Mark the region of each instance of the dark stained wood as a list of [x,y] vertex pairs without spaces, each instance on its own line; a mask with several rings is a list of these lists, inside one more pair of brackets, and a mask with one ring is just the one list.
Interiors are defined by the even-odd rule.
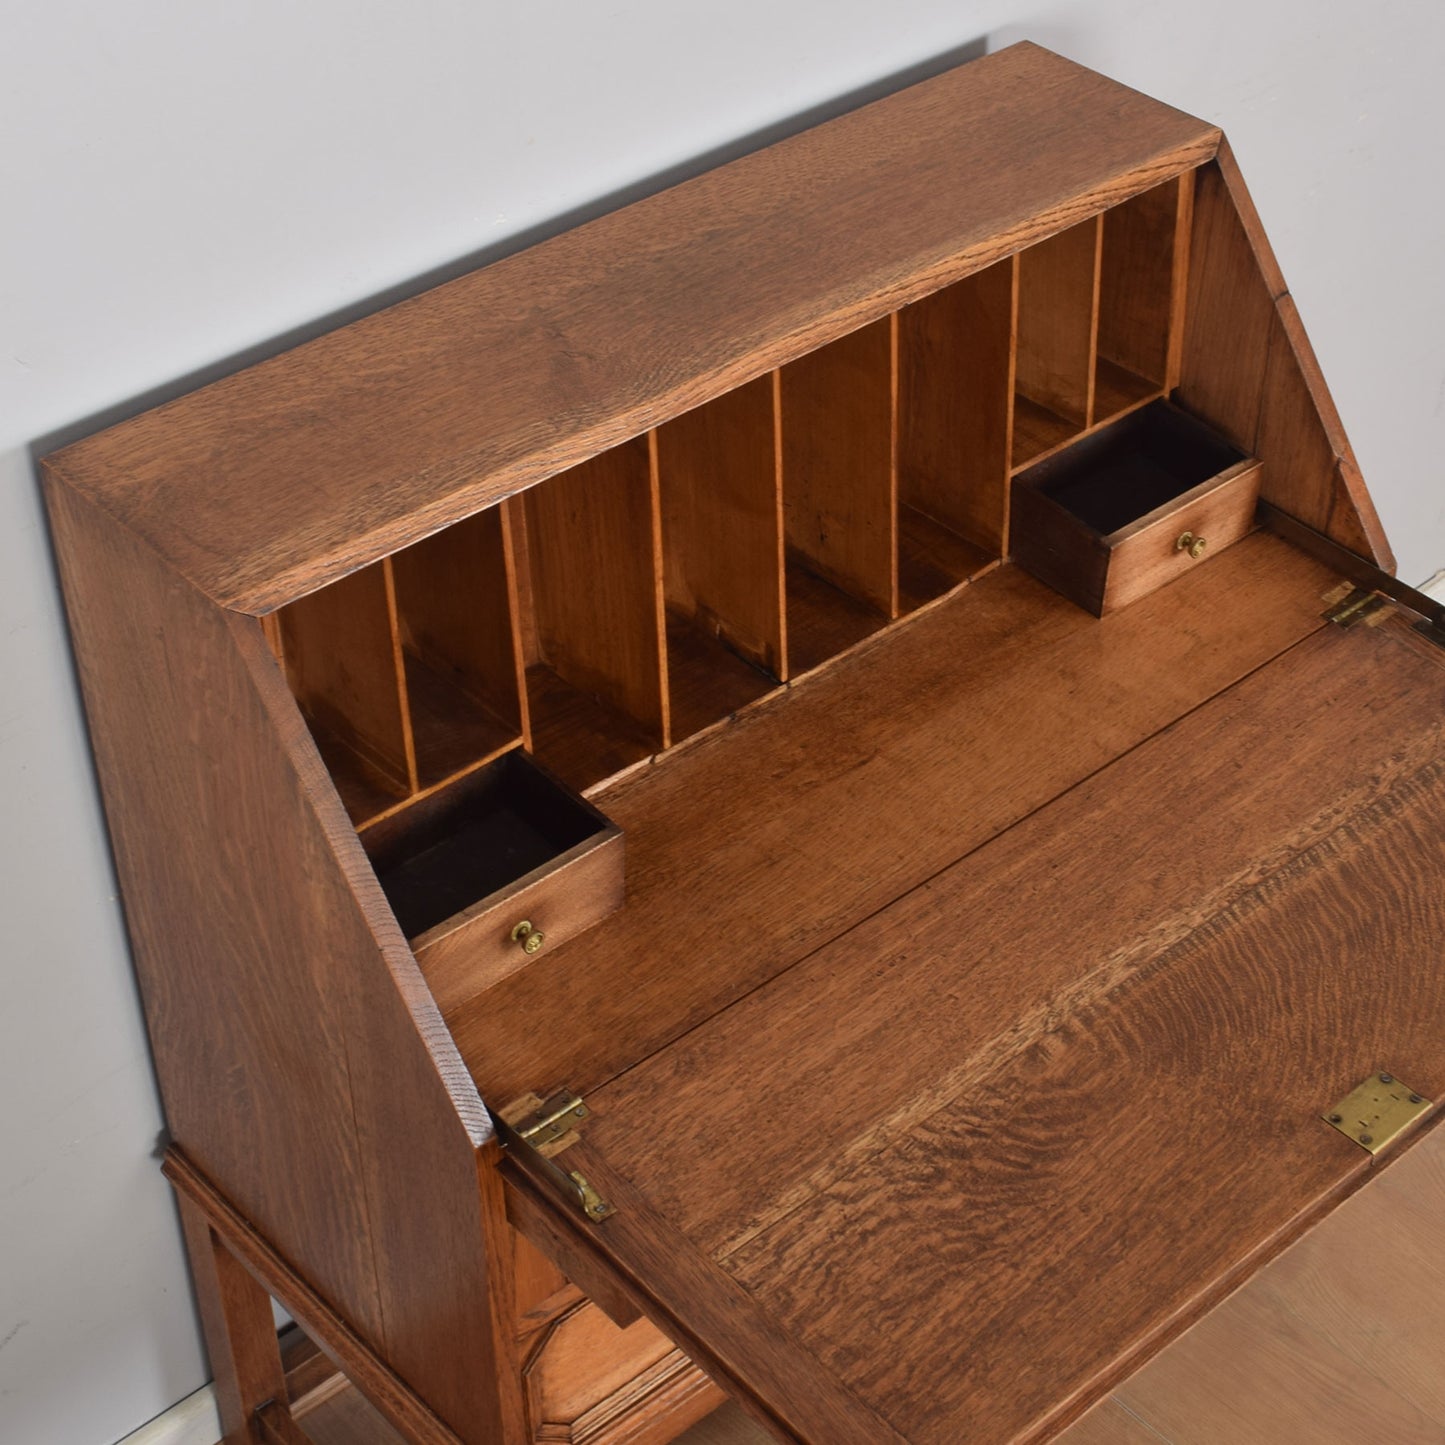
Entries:
[[1010,463],[1010,401],[1014,391],[1013,350],[1017,260],[999,263],[899,312],[899,436],[898,481],[900,503],[936,521],[985,554],[1002,557],[1006,550],[1007,482]]
[[783,610],[783,538],[774,378],[769,374],[675,420],[656,432],[661,501],[665,592],[669,613],[684,618],[778,678],[787,676]]
[[1176,178],[1108,211],[1103,217],[1098,342],[1098,360],[1107,361],[1161,389],[1167,379],[1174,300],[1176,229],[1180,206],[1180,181]]
[[265,1291],[216,1237],[204,1212],[183,1195],[177,1200],[207,1350],[214,1361],[214,1389],[225,1445],[250,1445],[250,1420],[260,1406],[269,1401],[286,1399],[286,1386],[269,1297]]
[[1207,158],[1218,145],[1218,130],[1027,43],[907,89],[319,339],[71,448],[56,465],[222,604],[260,611],[276,605],[709,399]]
[[389,563],[384,562],[359,571],[289,606],[280,616],[280,631],[288,681],[310,724],[356,822],[417,788],[410,719],[405,697]]
[[401,552],[391,559],[420,787],[429,787],[495,753],[523,737],[524,673],[513,632],[517,601],[506,559],[500,510],[494,507]]
[[1022,396],[1077,430],[1092,424],[1099,291],[1101,218],[1096,218],[1070,228],[1022,253],[1019,258],[1017,324],[1016,389]]
[[[526,493],[524,500],[532,603],[540,658],[571,689],[628,718],[654,750],[667,745],[669,731],[661,581],[655,555],[658,527],[657,502],[647,439],[640,437]],[[548,750],[551,696],[546,689],[531,689],[534,747],[541,759],[560,773]],[[606,775],[606,762],[598,762],[587,783]]]
[[[660,767],[639,771],[596,799],[627,836],[629,901],[623,912],[488,993],[447,1013],[452,1032],[488,1100],[509,1100],[550,1080],[584,1090],[632,1063],[802,957],[1315,629],[1330,574],[1269,536],[1256,535],[1102,624],[1012,567],[1000,568],[856,654],[753,710]],[[565,1033],[518,1025],[545,1016],[555,998],[566,998],[573,1026]]]
[[[570,1159],[608,1193],[616,1166],[647,1182],[646,1200],[674,1232],[744,1285],[750,1299],[911,1441],[1015,1437],[1099,1394],[1135,1351],[1151,1348],[1367,1173],[1369,1157],[1321,1122],[1318,1111],[1384,1057],[1426,1093],[1445,1085],[1437,1043],[1444,1006],[1424,960],[1445,936],[1445,896],[1421,882],[1441,861],[1445,666],[1395,625],[1319,634],[954,868],[592,1097],[594,1120]],[[637,1268],[633,1235],[608,1228],[597,1239]],[[1188,779],[1181,809],[1143,807]],[[829,1030],[816,1027],[820,986],[832,1001]],[[920,1299],[944,1329],[915,1329]],[[706,1172],[688,1166],[700,1147],[714,1163]]]
[[781,372],[780,405],[783,507],[790,566],[799,558],[809,570],[891,618],[897,614],[896,477],[894,455],[893,327],[885,319],[792,363]]
[[490,1126],[411,956],[397,931],[257,623],[220,614],[183,581],[156,571],[153,553],[74,492],[52,482],[47,494],[138,975],[154,1021],[152,1040],[168,1127],[208,1176],[285,1257],[304,1261],[308,1283],[462,1434],[500,1433],[507,1406],[487,1377],[500,1353],[489,1308],[476,1154],[491,1139]]

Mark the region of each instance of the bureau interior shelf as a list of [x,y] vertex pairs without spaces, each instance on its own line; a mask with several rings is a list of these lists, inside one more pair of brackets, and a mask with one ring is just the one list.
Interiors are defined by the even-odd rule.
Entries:
[[524,748],[581,794],[734,716],[984,573],[1007,555],[1010,475],[1162,395],[1179,340],[1184,228],[1194,177],[1186,171],[1114,208],[941,289],[281,609],[269,632],[352,820],[362,829],[514,747]]

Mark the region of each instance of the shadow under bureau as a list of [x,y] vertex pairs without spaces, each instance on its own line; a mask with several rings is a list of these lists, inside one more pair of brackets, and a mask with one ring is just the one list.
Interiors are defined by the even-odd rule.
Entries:
[[46,459],[47,497],[172,1144],[166,1167],[180,1200],[229,1442],[303,1440],[270,1321],[273,1295],[403,1439],[419,1442],[665,1441],[731,1394],[781,1438],[816,1444],[1044,1440],[1420,1134],[1444,1085],[1444,632],[1438,607],[1396,582],[1373,509],[1232,157],[1217,130],[1026,43],[900,92],[137,416]]

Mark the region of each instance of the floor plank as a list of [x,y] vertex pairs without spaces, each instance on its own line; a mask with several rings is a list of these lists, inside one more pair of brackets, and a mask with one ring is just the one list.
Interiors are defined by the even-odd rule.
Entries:
[[1367,1440],[1438,1445],[1445,1441],[1445,1161],[1445,1133],[1438,1129],[1119,1388],[1117,1392],[1060,1437],[1060,1445],[1142,1445],[1145,1438],[1178,1445],[1356,1445]]

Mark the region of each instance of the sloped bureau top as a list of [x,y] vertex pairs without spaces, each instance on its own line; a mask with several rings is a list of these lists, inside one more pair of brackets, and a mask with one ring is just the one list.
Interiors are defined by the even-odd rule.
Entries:
[[103,506],[218,605],[261,614],[1212,156],[1218,130],[1026,42],[855,111],[346,327],[74,445],[47,460],[53,472]]

